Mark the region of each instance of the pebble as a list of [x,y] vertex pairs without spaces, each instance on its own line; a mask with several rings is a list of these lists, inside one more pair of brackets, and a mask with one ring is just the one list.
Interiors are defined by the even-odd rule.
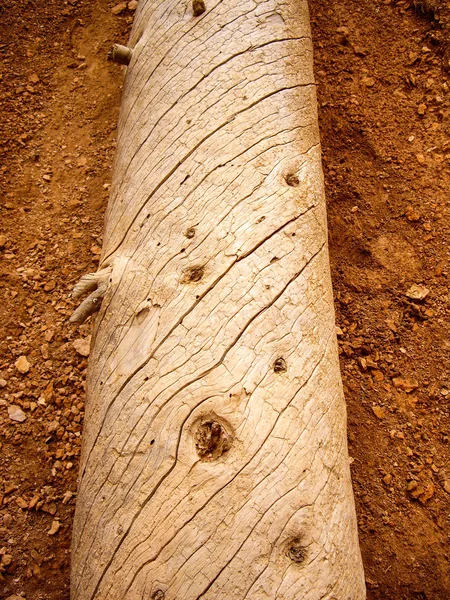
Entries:
[[7,567],[12,564],[13,560],[13,556],[9,554],[4,554],[2,557],[1,561],[2,565],[3,566]]
[[406,296],[411,299],[414,300],[422,301],[423,300],[427,297],[429,293],[429,289],[422,285],[418,284],[413,284],[406,292]]
[[16,500],[16,504],[22,509],[28,509],[28,503],[25,499],[21,497],[17,497]]
[[132,1],[128,2],[128,10],[132,11],[133,13],[137,8],[138,4],[137,0],[130,0]]
[[12,405],[8,407],[8,415],[11,420],[18,422],[23,422],[27,419],[25,414],[19,406],[15,405]]
[[44,335],[44,337],[47,342],[51,342],[53,338],[55,333],[54,330],[47,330]]
[[71,500],[74,494],[69,490],[70,491],[66,491],[62,500],[62,504],[65,505]]
[[375,84],[375,78],[366,76],[361,79],[362,83],[367,87],[373,87]]
[[25,374],[30,370],[30,364],[28,361],[26,356],[22,355],[16,360],[15,365],[16,368],[20,373]]
[[379,406],[373,406],[372,409],[373,412],[376,417],[381,420],[382,419],[384,419],[386,415],[385,409]]
[[58,520],[54,520],[52,523],[50,530],[46,533],[51,536],[55,535],[59,530],[61,526],[61,524]]
[[3,249],[5,247],[7,240],[6,236],[2,234],[0,236],[0,249]]
[[48,292],[54,290],[56,286],[56,282],[53,280],[49,280],[44,286],[44,291]]
[[1,378],[0,379],[0,387],[2,388],[6,387],[7,383],[7,381]]
[[427,105],[423,103],[422,102],[419,106],[417,111],[419,115],[424,115],[426,113],[427,109]]
[[113,7],[111,10],[111,12],[113,15],[117,15],[121,13],[127,9],[127,3],[125,2],[121,2]]
[[74,339],[73,346],[77,353],[84,357],[88,357],[90,353],[90,350],[91,336],[87,336],[86,338],[79,338],[75,340]]
[[394,377],[392,381],[394,385],[397,389],[401,389],[407,393],[411,393],[411,392],[419,387],[418,382],[411,379],[410,378]]

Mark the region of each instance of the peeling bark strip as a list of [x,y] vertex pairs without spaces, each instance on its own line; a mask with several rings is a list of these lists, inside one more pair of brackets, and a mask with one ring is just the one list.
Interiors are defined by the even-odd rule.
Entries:
[[126,77],[111,198],[108,208],[100,279],[87,278],[79,291],[101,290],[102,298],[91,354],[82,470],[73,538],[72,600],[240,600],[362,600],[365,596],[347,454],[345,406],[340,382],[326,241],[326,225],[307,1],[208,0],[205,11],[195,18],[191,0],[141,0],[129,45],[133,51]]

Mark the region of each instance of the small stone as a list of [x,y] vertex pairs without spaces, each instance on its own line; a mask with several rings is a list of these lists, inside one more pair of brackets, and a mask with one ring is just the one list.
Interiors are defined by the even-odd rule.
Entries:
[[74,339],[73,346],[77,353],[84,357],[88,357],[90,353],[90,348],[91,336],[87,336],[86,338],[79,338],[75,340]]
[[54,333],[56,333],[52,330],[47,330],[44,335],[44,337],[47,342],[51,342],[54,336]]
[[412,206],[408,206],[405,212],[405,214],[408,220],[412,222],[416,222],[420,220],[421,216]]
[[68,503],[72,498],[74,494],[69,490],[70,491],[66,491],[62,500],[62,504],[64,505]]
[[56,286],[56,282],[53,280],[49,280],[44,286],[44,291],[48,292],[54,290]]
[[114,15],[118,15],[127,9],[127,4],[126,2],[122,2],[116,5],[111,9],[111,13]]
[[13,521],[13,517],[8,513],[7,513],[3,515],[3,525],[7,528],[8,528],[12,525]]
[[19,406],[15,405],[12,405],[8,407],[8,415],[11,420],[18,422],[23,422],[27,419],[25,414]]
[[56,503],[52,502],[53,503],[44,503],[41,508],[42,511],[52,515],[54,516],[56,514],[57,510],[57,508]]
[[421,103],[419,106],[417,111],[419,115],[423,116],[426,112],[427,110],[427,106],[425,103]]
[[100,247],[97,245],[92,245],[90,249],[91,253],[95,255],[100,255],[101,253],[101,247]]
[[2,565],[6,567],[10,566],[12,564],[13,560],[13,559],[12,555],[8,554],[4,554],[2,557],[1,562]]
[[137,8],[138,4],[137,0],[130,0],[132,1],[128,2],[128,10],[132,11],[133,13]]
[[425,156],[421,153],[417,153],[416,156],[417,161],[421,164],[425,164],[426,162],[426,160]]
[[397,389],[401,389],[407,393],[411,393],[411,392],[419,387],[418,382],[409,378],[395,377],[392,380],[394,385]]
[[344,26],[339,26],[336,30],[336,32],[341,34],[347,36],[349,35],[349,31],[350,31],[348,27]]
[[391,474],[388,474],[383,477],[383,481],[386,485],[390,486],[392,483],[393,478]]
[[367,87],[373,87],[375,84],[375,79],[372,77],[364,76],[361,80],[363,84]]
[[427,502],[434,496],[435,490],[434,484],[430,481],[419,496],[418,498],[421,504],[425,504]]
[[27,509],[28,507],[28,503],[25,499],[21,497],[17,497],[16,500],[16,504],[22,509]]
[[51,536],[55,535],[59,530],[61,526],[61,524],[58,520],[54,520],[52,523],[50,530],[46,533]]
[[417,481],[413,480],[411,481],[410,481],[407,487],[407,490],[411,492],[418,488],[418,484]]
[[385,321],[388,327],[392,332],[396,333],[397,331],[397,327],[394,320],[389,318],[385,320]]
[[386,413],[385,409],[379,406],[373,406],[372,409],[373,412],[376,417],[381,420],[382,419],[384,419],[386,415]]
[[374,369],[373,371],[372,369],[372,375],[375,380],[376,381],[380,382],[384,380],[384,376],[383,372],[378,369]]
[[357,361],[362,371],[367,371],[367,366],[366,359],[363,357],[358,357]]
[[28,361],[26,356],[22,355],[16,360],[15,365],[16,368],[20,373],[25,374],[30,370],[30,364]]
[[47,433],[50,434],[56,432],[59,427],[59,422],[56,420],[55,420],[48,423],[47,428]]
[[449,494],[450,494],[450,480],[444,480],[443,485],[444,490]]
[[43,180],[47,182],[50,182],[51,180],[51,175],[47,174],[44,174],[43,176]]
[[411,299],[414,300],[422,301],[423,300],[427,297],[429,293],[429,289],[422,285],[418,284],[413,284],[406,292],[406,296]]
[[2,234],[0,234],[0,249],[3,249],[5,247],[7,240],[6,236]]
[[31,510],[36,507],[40,499],[41,498],[37,495],[34,495],[32,499],[30,501],[28,505],[28,510]]
[[3,388],[7,386],[7,381],[1,378],[0,379],[0,388]]

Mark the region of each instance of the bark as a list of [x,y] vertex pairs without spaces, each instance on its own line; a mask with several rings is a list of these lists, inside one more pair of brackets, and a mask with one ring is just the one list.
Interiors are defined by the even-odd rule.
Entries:
[[345,404],[340,379],[326,238],[326,220],[307,1],[208,0],[204,13],[180,0],[140,1],[129,45],[133,50],[125,81],[111,196],[107,215],[100,277],[85,278],[77,291],[98,288],[93,303],[103,300],[96,322],[90,361],[81,475],[73,537],[72,600],[206,599],[362,600],[365,594],[347,452]]

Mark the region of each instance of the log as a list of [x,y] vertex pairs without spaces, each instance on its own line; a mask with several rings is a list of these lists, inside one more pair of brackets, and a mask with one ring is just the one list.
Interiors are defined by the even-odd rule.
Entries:
[[80,481],[73,534],[71,600],[240,600],[362,600],[365,595],[346,440],[346,410],[340,378],[327,244],[327,229],[308,9],[306,0],[266,1],[208,0],[204,5],[168,0],[140,0],[131,35],[118,134],[118,142],[99,273],[84,277],[75,294],[95,290],[73,317],[78,323],[100,308],[96,318],[90,359]]

